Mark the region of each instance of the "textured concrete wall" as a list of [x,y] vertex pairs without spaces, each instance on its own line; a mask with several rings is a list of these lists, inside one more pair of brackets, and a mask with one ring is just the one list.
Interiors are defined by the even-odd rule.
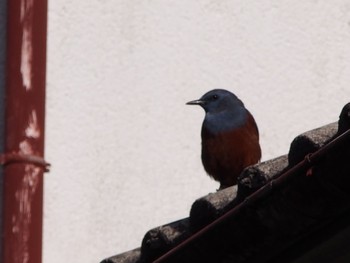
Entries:
[[129,0],[77,1],[49,1],[46,159],[53,165],[52,170],[45,178],[44,262],[56,263],[67,262],[95,263],[108,256],[139,246],[144,233],[152,227],[187,216],[193,200],[219,187],[206,176],[200,161],[200,128],[204,113],[200,108],[185,106],[185,102],[197,98],[210,89],[217,88],[229,89],[239,96],[254,115],[259,126],[264,160],[286,153],[293,137],[302,132],[337,120],[341,108],[350,98],[350,2],[345,0],[323,1],[213,1],[209,0],[163,1]]

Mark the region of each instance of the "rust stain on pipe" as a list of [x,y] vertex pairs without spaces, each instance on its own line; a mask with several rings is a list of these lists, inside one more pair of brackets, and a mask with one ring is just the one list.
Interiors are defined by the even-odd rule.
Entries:
[[6,88],[5,147],[4,164],[8,156],[8,163],[4,167],[4,185],[3,198],[4,202],[3,239],[2,245],[3,249],[2,262],[7,263],[40,263],[42,259],[42,222],[43,188],[43,173],[46,167],[39,165],[44,155],[45,90],[46,54],[47,0],[12,0],[7,3],[8,7],[7,34]]

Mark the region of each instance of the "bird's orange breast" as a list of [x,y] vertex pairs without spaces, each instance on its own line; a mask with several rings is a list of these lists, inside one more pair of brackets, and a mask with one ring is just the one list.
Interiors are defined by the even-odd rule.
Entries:
[[259,133],[253,117],[249,113],[249,117],[247,120],[246,125],[231,131],[222,132],[214,135],[205,130],[202,130],[202,161],[206,172],[216,180],[220,182],[222,186],[230,186],[237,183],[237,178],[242,171],[248,166],[257,163],[261,157],[261,151],[259,143]]

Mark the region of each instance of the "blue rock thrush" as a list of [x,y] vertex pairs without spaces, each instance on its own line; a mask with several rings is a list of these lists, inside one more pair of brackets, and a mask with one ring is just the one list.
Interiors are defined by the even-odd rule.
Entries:
[[252,115],[245,107],[241,100],[237,98],[234,94],[226,90],[216,89],[206,93],[199,99],[188,102],[187,105],[200,105],[205,111],[205,117],[202,126],[201,134],[202,140],[202,163],[207,173],[214,179],[220,182],[220,189],[237,184],[237,178],[246,167],[259,162],[261,155],[261,151],[259,143],[259,132],[255,121]]

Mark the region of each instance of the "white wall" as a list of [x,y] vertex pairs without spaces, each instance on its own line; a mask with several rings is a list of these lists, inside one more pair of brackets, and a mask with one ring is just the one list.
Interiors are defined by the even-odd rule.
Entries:
[[51,171],[45,178],[44,245],[44,263],[68,262],[95,263],[105,258],[139,246],[145,232],[151,228],[188,216],[191,204],[197,198],[215,190],[219,186],[206,176],[200,161],[200,128],[204,113],[200,108],[185,106],[185,102],[197,98],[210,89],[219,88],[229,89],[238,95],[254,115],[260,128],[263,160],[287,153],[291,140],[299,133],[337,120],[341,108],[350,98],[350,2],[345,0],[323,1],[215,1],[105,0],[49,1],[46,159],[53,165]]

